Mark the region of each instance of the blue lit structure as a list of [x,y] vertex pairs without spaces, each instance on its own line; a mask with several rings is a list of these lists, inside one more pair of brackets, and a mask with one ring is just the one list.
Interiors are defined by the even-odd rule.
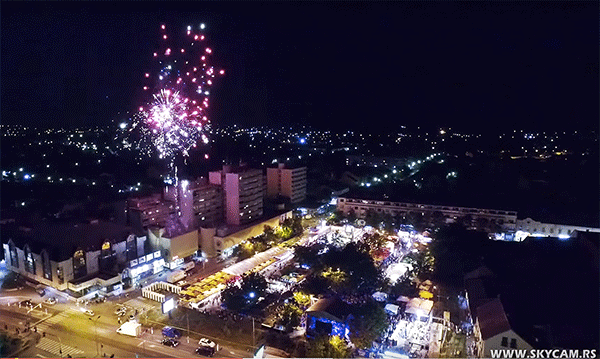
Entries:
[[348,337],[350,330],[349,322],[353,317],[350,311],[350,306],[338,298],[329,298],[325,299],[321,299],[311,306],[306,312],[307,316],[306,333],[308,337],[325,334],[329,336],[338,336],[342,338]]

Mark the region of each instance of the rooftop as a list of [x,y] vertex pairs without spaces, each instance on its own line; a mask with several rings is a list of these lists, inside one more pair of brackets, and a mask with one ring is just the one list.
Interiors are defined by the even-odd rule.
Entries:
[[11,238],[17,247],[23,248],[27,243],[33,252],[38,254],[45,248],[53,261],[62,261],[70,258],[77,249],[81,249],[85,251],[98,250],[106,240],[116,243],[125,240],[130,234],[134,234],[133,229],[129,227],[109,222],[95,220],[87,223],[64,221],[42,220],[27,228],[14,223],[2,225],[2,242],[7,243]]

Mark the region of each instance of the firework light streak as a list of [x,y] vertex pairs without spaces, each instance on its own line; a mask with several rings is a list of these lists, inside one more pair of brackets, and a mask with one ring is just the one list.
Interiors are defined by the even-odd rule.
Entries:
[[[210,88],[216,76],[224,74],[224,70],[217,70],[208,63],[213,50],[206,46],[205,35],[195,31],[191,26],[187,26],[183,40],[167,33],[166,25],[160,25],[160,48],[152,53],[152,59],[158,70],[154,75],[151,71],[143,73],[144,90],[148,95],[148,102],[139,108],[139,113],[133,115],[131,129],[141,134],[137,148],[148,154],[152,152],[148,149],[144,149],[150,142],[160,158],[169,160],[172,169],[174,159],[178,153],[188,157],[190,149],[197,146],[200,141],[206,145],[209,141],[205,134],[209,121],[208,115]],[[203,23],[200,28],[204,29]]]

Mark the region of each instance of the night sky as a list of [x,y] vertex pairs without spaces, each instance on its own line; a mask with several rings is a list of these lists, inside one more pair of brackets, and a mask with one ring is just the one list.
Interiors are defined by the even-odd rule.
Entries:
[[141,89],[143,73],[149,68],[153,50],[158,47],[160,23],[184,33],[186,25],[207,24],[207,36],[214,53],[212,63],[228,72],[212,89],[211,122],[226,125],[252,125],[305,124],[326,129],[397,130],[400,126],[449,127],[471,131],[521,129],[596,129],[598,125],[598,3],[554,2],[449,2],[357,2],[184,2],[124,2],[111,4],[104,2],[3,2],[1,16],[2,122],[46,126],[104,125],[126,118],[125,111],[134,111],[145,99]]

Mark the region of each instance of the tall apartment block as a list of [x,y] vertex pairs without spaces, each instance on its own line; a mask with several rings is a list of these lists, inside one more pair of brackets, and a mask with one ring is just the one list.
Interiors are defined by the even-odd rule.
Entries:
[[138,198],[131,198],[127,200],[128,208],[128,215],[129,221],[134,228],[141,229],[145,229],[151,226],[157,226],[162,227],[166,226],[168,222],[176,213],[176,203],[168,200],[163,200],[161,194],[156,194]]
[[214,226],[223,220],[224,213],[223,210],[223,191],[221,186],[208,183],[207,179],[201,179],[196,181],[189,187],[192,194],[192,208],[195,219],[195,227]]
[[290,199],[290,203],[297,203],[302,201],[306,198],[307,168],[305,167],[291,168],[285,168],[284,164],[280,163],[277,168],[267,168],[267,196],[272,198],[279,195]]
[[250,169],[243,166],[235,168],[231,166],[223,166],[222,171],[217,171],[209,172],[209,183],[222,186],[224,190],[224,210],[226,223],[230,225],[239,225],[249,223],[261,217],[263,213],[264,177],[262,170],[254,169]]

